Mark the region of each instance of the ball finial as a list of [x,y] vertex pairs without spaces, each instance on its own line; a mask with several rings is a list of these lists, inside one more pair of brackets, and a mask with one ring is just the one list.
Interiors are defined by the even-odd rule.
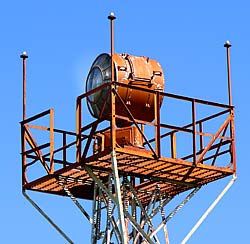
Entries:
[[28,58],[28,56],[25,50],[20,56],[20,58],[24,58],[22,59]]
[[108,17],[109,20],[113,20],[117,18],[116,17],[114,13],[115,12],[111,12],[109,16]]
[[229,40],[227,40],[224,45],[224,47],[229,48],[232,46]]

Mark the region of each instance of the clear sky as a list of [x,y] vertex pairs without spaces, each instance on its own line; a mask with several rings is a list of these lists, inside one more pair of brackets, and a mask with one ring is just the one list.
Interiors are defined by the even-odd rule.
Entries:
[[[1,154],[0,243],[12,244],[21,243],[29,244],[52,243],[65,243],[64,239],[47,223],[25,199],[21,193],[20,122],[22,118],[22,67],[19,55],[26,50],[29,56],[27,63],[27,116],[33,115],[51,107],[55,109],[56,127],[73,131],[75,127],[75,98],[84,91],[86,76],[94,58],[102,52],[109,52],[109,23],[107,19],[108,14],[112,11],[118,16],[115,25],[115,49],[117,53],[130,53],[136,55],[144,55],[159,60],[165,72],[166,87],[165,91],[219,102],[227,103],[227,84],[225,50],[223,44],[228,39],[232,42],[231,57],[233,100],[235,107],[238,174],[237,181],[215,209],[190,240],[190,244],[242,244],[249,243],[249,221],[250,217],[249,196],[249,160],[247,154],[250,147],[249,114],[250,81],[249,76],[250,63],[249,59],[250,49],[248,42],[250,38],[249,26],[250,22],[250,2],[246,0],[174,1],[159,0],[151,1],[133,0],[121,1],[116,0],[68,1],[52,1],[10,0],[0,2],[0,29],[1,33],[0,44],[1,55],[0,66],[1,93],[0,97],[1,111],[1,142],[0,150]],[[42,194],[31,194],[77,243],[90,243],[90,226],[69,200]],[[205,187],[174,220],[169,222],[170,240],[172,244],[178,244],[228,181],[228,179]],[[86,209],[90,207],[90,202],[86,202]]]

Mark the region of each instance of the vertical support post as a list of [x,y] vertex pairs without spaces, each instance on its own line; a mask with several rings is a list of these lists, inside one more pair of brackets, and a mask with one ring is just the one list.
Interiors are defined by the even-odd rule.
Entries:
[[141,124],[141,130],[144,135],[145,128],[143,127],[145,127],[144,124]]
[[124,212],[122,200],[121,196],[120,181],[118,173],[118,170],[116,156],[115,151],[112,151],[111,154],[111,158],[113,171],[114,177],[114,182],[116,194],[116,196],[118,204],[117,206],[120,223],[120,230],[122,238],[122,244],[126,244],[128,243],[128,239],[126,234],[127,232],[125,224]]
[[[227,67],[228,93],[228,98],[229,106],[233,106],[232,97],[231,79],[231,72],[230,55],[230,47],[232,46],[230,42],[228,41],[226,41],[224,45],[225,49],[226,47],[227,63]],[[232,107],[231,109],[231,113],[230,130],[230,135],[232,139],[231,152],[231,159],[233,163],[234,171],[236,171],[236,165],[235,148],[235,141],[234,124],[234,112]]]
[[22,154],[22,188],[27,181],[26,178],[26,153],[25,155],[26,149],[26,138],[25,125],[21,124],[21,138],[22,142],[21,140]]
[[[165,218],[165,213],[163,203],[162,192],[161,194],[160,183],[157,188],[160,199],[160,208],[162,220],[163,222]],[[168,244],[169,244],[169,240],[167,228],[166,223],[165,223],[163,228],[164,228],[165,243]]]
[[227,68],[228,84],[228,97],[229,105],[232,106],[232,97],[231,82],[231,76],[230,61],[230,47],[232,46],[230,42],[228,41],[226,41],[224,45],[225,49],[226,47],[227,59]]
[[66,147],[67,143],[67,139],[66,135],[67,135],[64,131],[63,133],[63,167],[66,167],[67,153]]
[[[111,226],[112,210],[112,201],[110,197],[108,195],[107,211],[107,223],[106,240],[107,244],[110,244],[111,238]],[[109,177],[108,188],[110,194],[112,194],[112,177],[110,173]]]
[[171,157],[176,159],[177,157],[176,142],[176,133],[172,133],[171,136]]
[[22,57],[23,65],[23,120],[27,119],[26,118],[26,60],[28,57],[27,53],[25,52],[23,52],[20,56],[21,59]]
[[[137,223],[137,213],[135,197],[134,197],[132,193],[131,200],[131,209],[133,220],[134,218]],[[136,237],[137,231],[134,227],[133,225],[132,228],[132,233],[133,239],[133,243],[136,243]],[[135,184],[132,181],[131,183],[133,186],[133,188]]]
[[115,151],[116,149],[116,123],[115,106],[115,95],[113,91],[114,87],[114,85],[111,85],[112,89],[111,90],[110,97],[111,95],[111,119],[110,123],[111,131],[111,145],[112,151]]
[[[200,134],[200,150],[201,152],[204,148],[204,139],[202,134]],[[203,131],[203,127],[202,122],[199,122],[199,132],[202,133]],[[201,161],[202,163],[202,158]]]
[[[202,134],[200,134],[200,150],[203,150],[204,146],[204,142]],[[203,131],[203,127],[202,122],[199,122],[199,132],[202,133]]]
[[234,112],[235,111],[231,110],[231,115],[230,128],[230,132],[232,140],[231,149],[231,160],[233,163],[233,167],[235,174],[236,172],[236,156],[235,141],[235,136],[234,121]]
[[156,94],[154,96],[155,99],[154,100],[155,118],[155,143],[156,143],[155,147],[157,157],[159,158],[161,157],[161,153],[160,138],[160,103],[160,97],[159,92],[156,91]]
[[196,157],[196,106],[194,98],[192,101],[192,116],[193,132],[193,164],[196,165],[196,160],[197,162]]
[[114,65],[113,61],[114,47],[114,21],[116,18],[113,12],[111,12],[109,16],[108,17],[109,21],[110,19],[110,30],[111,46],[111,79],[113,83],[114,80]]
[[97,204],[97,212],[96,227],[96,237],[98,240],[101,236],[101,224],[102,208],[101,192],[101,190],[99,187],[98,192],[99,190],[98,194],[97,199],[98,197]]
[[78,96],[77,100],[76,109],[76,132],[77,136],[76,141],[76,162],[79,163],[81,159],[81,135],[82,119],[81,104],[81,100]]
[[[127,182],[128,180],[126,175],[123,179],[123,196],[124,208],[127,213],[129,210],[129,202],[128,189]],[[129,225],[129,221],[128,217],[125,217],[125,227],[127,240],[128,240],[129,232],[128,234]]]
[[116,18],[113,12],[107,17],[110,21],[111,46],[111,83],[112,81],[111,88],[111,92],[110,96],[111,102],[111,145],[112,149],[111,154],[112,166],[114,178],[114,182],[118,204],[117,209],[118,207],[118,212],[120,223],[120,227],[122,239],[122,244],[126,244],[128,242],[126,232],[124,213],[122,199],[121,197],[120,180],[119,176],[118,171],[117,163],[115,149],[116,151],[116,128],[115,107],[115,95],[114,91],[116,86],[112,83],[115,81],[114,70],[114,62],[113,58],[114,52],[114,21]]
[[[23,122],[26,118],[26,60],[28,57],[27,53],[25,52],[23,52],[20,56],[21,60],[22,58],[23,72],[22,82],[23,84],[23,109],[23,118],[22,116]],[[21,137],[22,143],[21,141],[22,149],[22,186],[24,186],[25,182],[25,178],[26,157],[25,153],[26,149],[26,134],[24,124],[22,124],[21,133]]]
[[54,110],[52,109],[50,109],[50,174],[53,174],[54,172]]
[[110,93],[111,105],[111,143],[112,151],[115,150],[116,146],[116,127],[115,110],[115,95],[113,91],[115,89],[115,85],[114,87],[113,83],[115,81],[114,72],[114,62],[113,58],[114,52],[114,21],[116,18],[113,12],[109,14],[108,18],[110,21],[110,29],[111,47],[111,83],[112,81],[111,88],[111,95]]
[[94,183],[93,201],[92,212],[93,215],[92,216],[93,221],[92,224],[92,230],[91,239],[91,243],[96,243],[96,228],[97,228],[96,224],[97,220],[96,222],[97,215],[96,210],[97,212],[96,208],[97,204],[97,183]]

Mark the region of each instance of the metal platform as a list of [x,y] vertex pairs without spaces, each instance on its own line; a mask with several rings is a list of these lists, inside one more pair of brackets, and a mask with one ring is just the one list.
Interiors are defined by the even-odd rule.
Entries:
[[[236,163],[234,121],[234,109],[232,103],[230,67],[230,42],[226,42],[224,46],[227,50],[228,89],[229,105],[167,93],[164,92],[164,80],[163,71],[159,63],[143,56],[119,55],[114,53],[114,22],[116,18],[112,12],[108,17],[111,31],[111,54],[101,54],[92,65],[87,79],[86,92],[76,98],[76,128],[74,132],[54,128],[54,110],[50,109],[26,119],[26,61],[28,57],[25,52],[20,56],[23,60],[23,120],[21,124],[22,164],[22,186],[23,194],[26,198],[64,238],[69,243],[74,243],[25,192],[29,190],[69,197],[91,224],[91,243],[151,244],[158,243],[164,239],[164,243],[169,244],[168,232],[166,224],[198,191],[204,185],[232,175],[232,179],[181,243],[185,244],[190,237],[235,181],[236,177]],[[178,193],[184,199],[167,215],[164,208]],[[77,199],[92,200],[92,218]],[[83,119],[87,113],[82,108],[83,100],[93,118],[83,125]],[[161,229],[164,234],[159,238]]]
[[[142,179],[144,181],[134,186],[141,200],[145,205],[149,202],[153,192],[155,189],[157,184],[160,184],[161,190],[166,196],[172,196],[191,189],[234,174],[234,169],[212,166],[201,164],[194,166],[192,162],[185,161],[180,159],[166,158],[155,159],[150,151],[135,149],[129,149],[117,148],[116,153],[119,176],[125,176],[127,175]],[[84,163],[76,163],[54,172],[54,175],[48,175],[31,182],[24,185],[24,189],[37,191],[65,196],[66,194],[62,188],[58,183],[58,179],[64,180],[65,184],[75,197],[78,198],[93,200],[94,185],[93,180],[88,174],[84,168],[83,164],[91,168],[96,176],[104,182],[112,171],[111,154],[111,150],[107,149],[103,153],[86,158]]]
[[[155,111],[159,111],[160,101],[163,97],[168,105],[167,110],[171,109],[167,99],[180,101],[188,104],[191,122],[181,124],[169,124],[164,121],[160,112],[156,112],[154,122],[141,121],[134,118],[127,105],[120,100],[115,87],[128,85],[113,83],[105,85],[79,96],[76,103],[76,133],[54,128],[54,111],[51,109],[29,118],[21,121],[22,135],[22,167],[23,191],[29,190],[70,197],[87,218],[92,225],[92,243],[97,243],[99,239],[106,243],[106,238],[116,238],[118,243],[126,243],[128,239],[133,239],[135,243],[143,243],[142,238],[148,243],[153,243],[157,238],[157,233],[163,226],[166,242],[168,239],[166,229],[166,222],[204,185],[236,173],[235,139],[234,132],[234,110],[233,106],[156,91],[148,91],[147,89],[131,87],[130,89],[138,89],[142,92],[150,92],[154,98]],[[110,124],[107,128],[107,123],[103,126],[104,120],[99,118],[86,125],[82,124],[83,113],[82,108],[82,103],[88,96],[105,87],[109,87],[111,101],[118,101],[127,113],[127,117],[116,115],[114,105],[111,109]],[[123,144],[117,139],[115,119],[124,120],[133,123],[143,143],[136,146]],[[156,214],[164,215],[164,206],[175,196],[186,191],[188,195],[183,201],[169,216],[163,217],[159,227],[153,228],[151,220]],[[93,200],[93,219],[80,205],[76,199]],[[105,132],[111,143],[100,144],[95,151],[96,140]],[[101,221],[101,216],[108,216],[105,229],[101,231],[101,225],[96,225],[95,221]],[[109,229],[111,224],[113,229],[108,236],[103,234]],[[115,223],[115,217],[119,216],[120,223],[119,228]],[[151,205],[155,206],[150,215],[152,217],[147,217]],[[207,115],[203,113],[204,106],[209,107]],[[40,211],[39,207],[32,201],[31,203]],[[183,144],[188,150],[183,152]],[[141,221],[136,211],[141,213]],[[151,226],[146,232],[146,225]],[[202,106],[202,114],[198,111]],[[127,233],[131,228],[132,234]],[[132,227],[128,227],[130,222]]]

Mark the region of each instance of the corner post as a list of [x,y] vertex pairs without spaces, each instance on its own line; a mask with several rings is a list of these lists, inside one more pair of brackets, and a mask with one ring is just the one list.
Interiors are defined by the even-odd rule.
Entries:
[[115,81],[114,70],[114,62],[113,58],[114,52],[114,21],[116,18],[113,12],[109,14],[108,18],[110,21],[110,29],[111,47],[111,95],[110,93],[111,99],[110,97],[111,101],[111,143],[112,151],[114,151],[116,147],[116,127],[115,110],[115,95],[113,91],[115,89],[115,85],[112,83]]
[[227,61],[227,68],[228,84],[228,94],[229,106],[232,106],[232,97],[231,82],[231,76],[230,61],[230,47],[232,46],[230,42],[228,41],[226,41],[224,45],[225,49],[226,47]]
[[76,104],[76,137],[76,161],[78,164],[81,160],[81,153],[82,149],[81,140],[81,136],[82,118],[82,102],[80,97],[77,97]]
[[50,168],[49,173],[52,174],[54,173],[54,110],[52,109],[50,109]]
[[23,120],[27,119],[26,118],[26,60],[28,57],[27,53],[25,52],[23,52],[20,56],[21,59],[22,57],[23,69]]
[[[26,173],[25,175],[26,167],[26,157],[25,153],[26,149],[26,137],[25,126],[22,122],[21,127],[21,135],[22,157],[22,190],[24,193],[24,185],[26,182]],[[28,57],[27,53],[25,52],[23,52],[20,56],[21,60],[22,58],[23,72],[22,78],[23,88],[23,117],[22,115],[23,122],[26,118],[26,60]]]
[[108,18],[110,21],[110,26],[111,48],[111,88],[110,92],[111,112],[111,119],[110,123],[111,131],[111,157],[114,182],[116,194],[116,198],[118,202],[118,207],[117,205],[120,224],[120,228],[122,239],[122,244],[127,244],[128,242],[127,232],[126,230],[124,212],[122,200],[121,196],[121,192],[120,179],[118,171],[118,167],[116,157],[116,125],[115,104],[115,83],[114,85],[115,80],[114,59],[113,61],[114,51],[114,21],[116,18],[113,12],[109,14]]
[[[233,106],[232,97],[231,78],[231,73],[230,54],[230,49],[232,45],[231,44],[229,41],[226,41],[224,45],[225,49],[226,47],[227,63],[227,68],[228,92],[228,96],[229,106]],[[235,142],[234,123],[234,111],[232,107],[231,108],[231,112],[230,131],[230,137],[232,138],[231,153],[231,161],[233,164],[234,170],[236,174],[236,158],[235,153],[236,155],[235,148]]]
[[193,142],[193,165],[195,166],[197,165],[196,150],[196,106],[195,99],[192,99],[192,122],[193,132],[192,130],[193,136],[192,140]]

